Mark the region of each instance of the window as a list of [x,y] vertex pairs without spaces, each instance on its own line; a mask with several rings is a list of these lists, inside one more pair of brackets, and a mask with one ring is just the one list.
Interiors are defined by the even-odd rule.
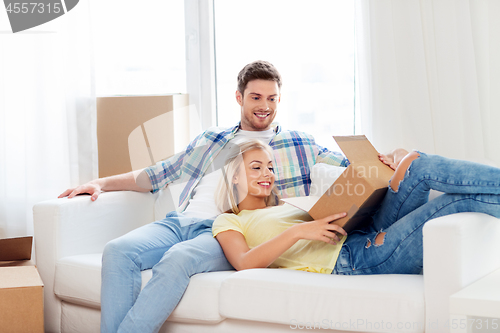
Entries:
[[135,95],[177,93],[186,93],[186,86],[185,40],[184,31],[184,0],[150,0],[146,2],[140,2],[128,0],[91,1],[91,13],[93,32],[92,40],[95,58],[96,86],[96,95]]
[[233,126],[240,118],[240,110],[234,96],[236,89],[236,78],[239,71],[245,64],[258,59],[270,61],[277,67],[283,77],[282,98],[276,120],[287,129],[296,129],[313,134],[319,144],[332,148],[336,146],[331,135],[352,135],[354,131],[354,5],[353,1],[337,0],[314,0],[305,2],[292,0],[251,0],[246,1],[214,0],[217,107],[218,126]]

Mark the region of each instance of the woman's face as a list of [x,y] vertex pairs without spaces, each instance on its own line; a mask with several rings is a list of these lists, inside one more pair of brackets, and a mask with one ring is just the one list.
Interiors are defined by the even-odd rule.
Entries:
[[239,197],[242,201],[247,195],[259,198],[267,198],[271,194],[274,184],[274,177],[272,159],[265,150],[257,149],[246,151],[243,155],[243,162],[235,176],[233,182],[237,188]]

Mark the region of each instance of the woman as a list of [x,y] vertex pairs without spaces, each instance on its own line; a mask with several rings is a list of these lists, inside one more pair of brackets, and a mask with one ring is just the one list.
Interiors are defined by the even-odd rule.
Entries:
[[[422,227],[429,219],[460,212],[482,212],[500,218],[500,169],[465,161],[452,160],[443,157],[416,152],[409,153],[398,165],[380,209],[373,216],[373,223],[361,230],[354,231],[347,237],[339,238],[336,233],[346,236],[346,232],[337,225],[328,223],[347,215],[343,213],[312,222],[307,214],[288,205],[273,206],[276,202],[271,152],[267,146],[257,141],[241,144],[241,154],[232,158],[226,166],[226,177],[219,185],[217,202],[222,211],[229,211],[216,219],[213,225],[213,233],[221,245],[228,260],[237,270],[262,267],[281,267],[316,272],[348,275],[363,274],[419,274],[423,265]],[[428,193],[431,188],[446,193],[428,202]],[[380,157],[384,163],[391,164],[384,155]]]

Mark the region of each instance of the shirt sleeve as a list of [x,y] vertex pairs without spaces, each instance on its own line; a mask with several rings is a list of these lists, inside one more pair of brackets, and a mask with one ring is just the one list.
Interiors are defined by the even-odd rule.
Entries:
[[318,155],[316,161],[316,163],[323,163],[335,166],[347,167],[350,163],[346,157],[340,153],[331,151],[326,148],[317,145],[318,149]]
[[186,163],[189,164],[189,157],[195,149],[203,136],[203,132],[191,142],[184,151],[164,160],[160,161],[149,167],[145,168],[145,171],[149,177],[152,185],[152,193],[155,193],[161,189],[165,188],[168,184],[173,182],[181,177],[182,170]]
[[220,233],[225,231],[232,230],[237,231],[244,235],[244,233],[240,222],[240,218],[234,214],[225,213],[218,216],[215,220],[212,226],[212,232],[214,237]]
[[150,180],[152,187],[152,193],[155,193],[180,177],[180,166],[184,157],[185,153],[184,152],[175,155],[168,159],[157,162],[156,164],[149,167],[145,168],[145,172],[146,172]]

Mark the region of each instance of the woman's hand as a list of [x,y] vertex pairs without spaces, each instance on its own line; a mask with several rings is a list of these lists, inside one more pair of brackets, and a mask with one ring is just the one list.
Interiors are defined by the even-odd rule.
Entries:
[[391,169],[396,170],[397,167],[401,161],[408,153],[409,152],[404,149],[400,148],[398,148],[387,154],[379,154],[379,158],[384,164],[388,165]]
[[298,224],[293,227],[297,233],[297,237],[301,239],[316,240],[322,241],[328,243],[335,245],[341,240],[336,233],[347,236],[347,232],[341,227],[335,224],[331,224],[330,222],[337,220],[346,216],[346,213],[339,213],[315,221],[305,222]]
[[227,259],[236,270],[240,270],[252,268],[262,268],[267,267],[300,239],[318,240],[335,245],[340,240],[334,232],[337,232],[343,235],[347,235],[344,229],[329,222],[345,217],[347,213],[340,213],[315,221],[298,223],[292,227],[287,229],[277,236],[251,249],[247,245],[245,237],[240,232],[233,230],[224,231],[217,234],[216,238],[219,242]]

